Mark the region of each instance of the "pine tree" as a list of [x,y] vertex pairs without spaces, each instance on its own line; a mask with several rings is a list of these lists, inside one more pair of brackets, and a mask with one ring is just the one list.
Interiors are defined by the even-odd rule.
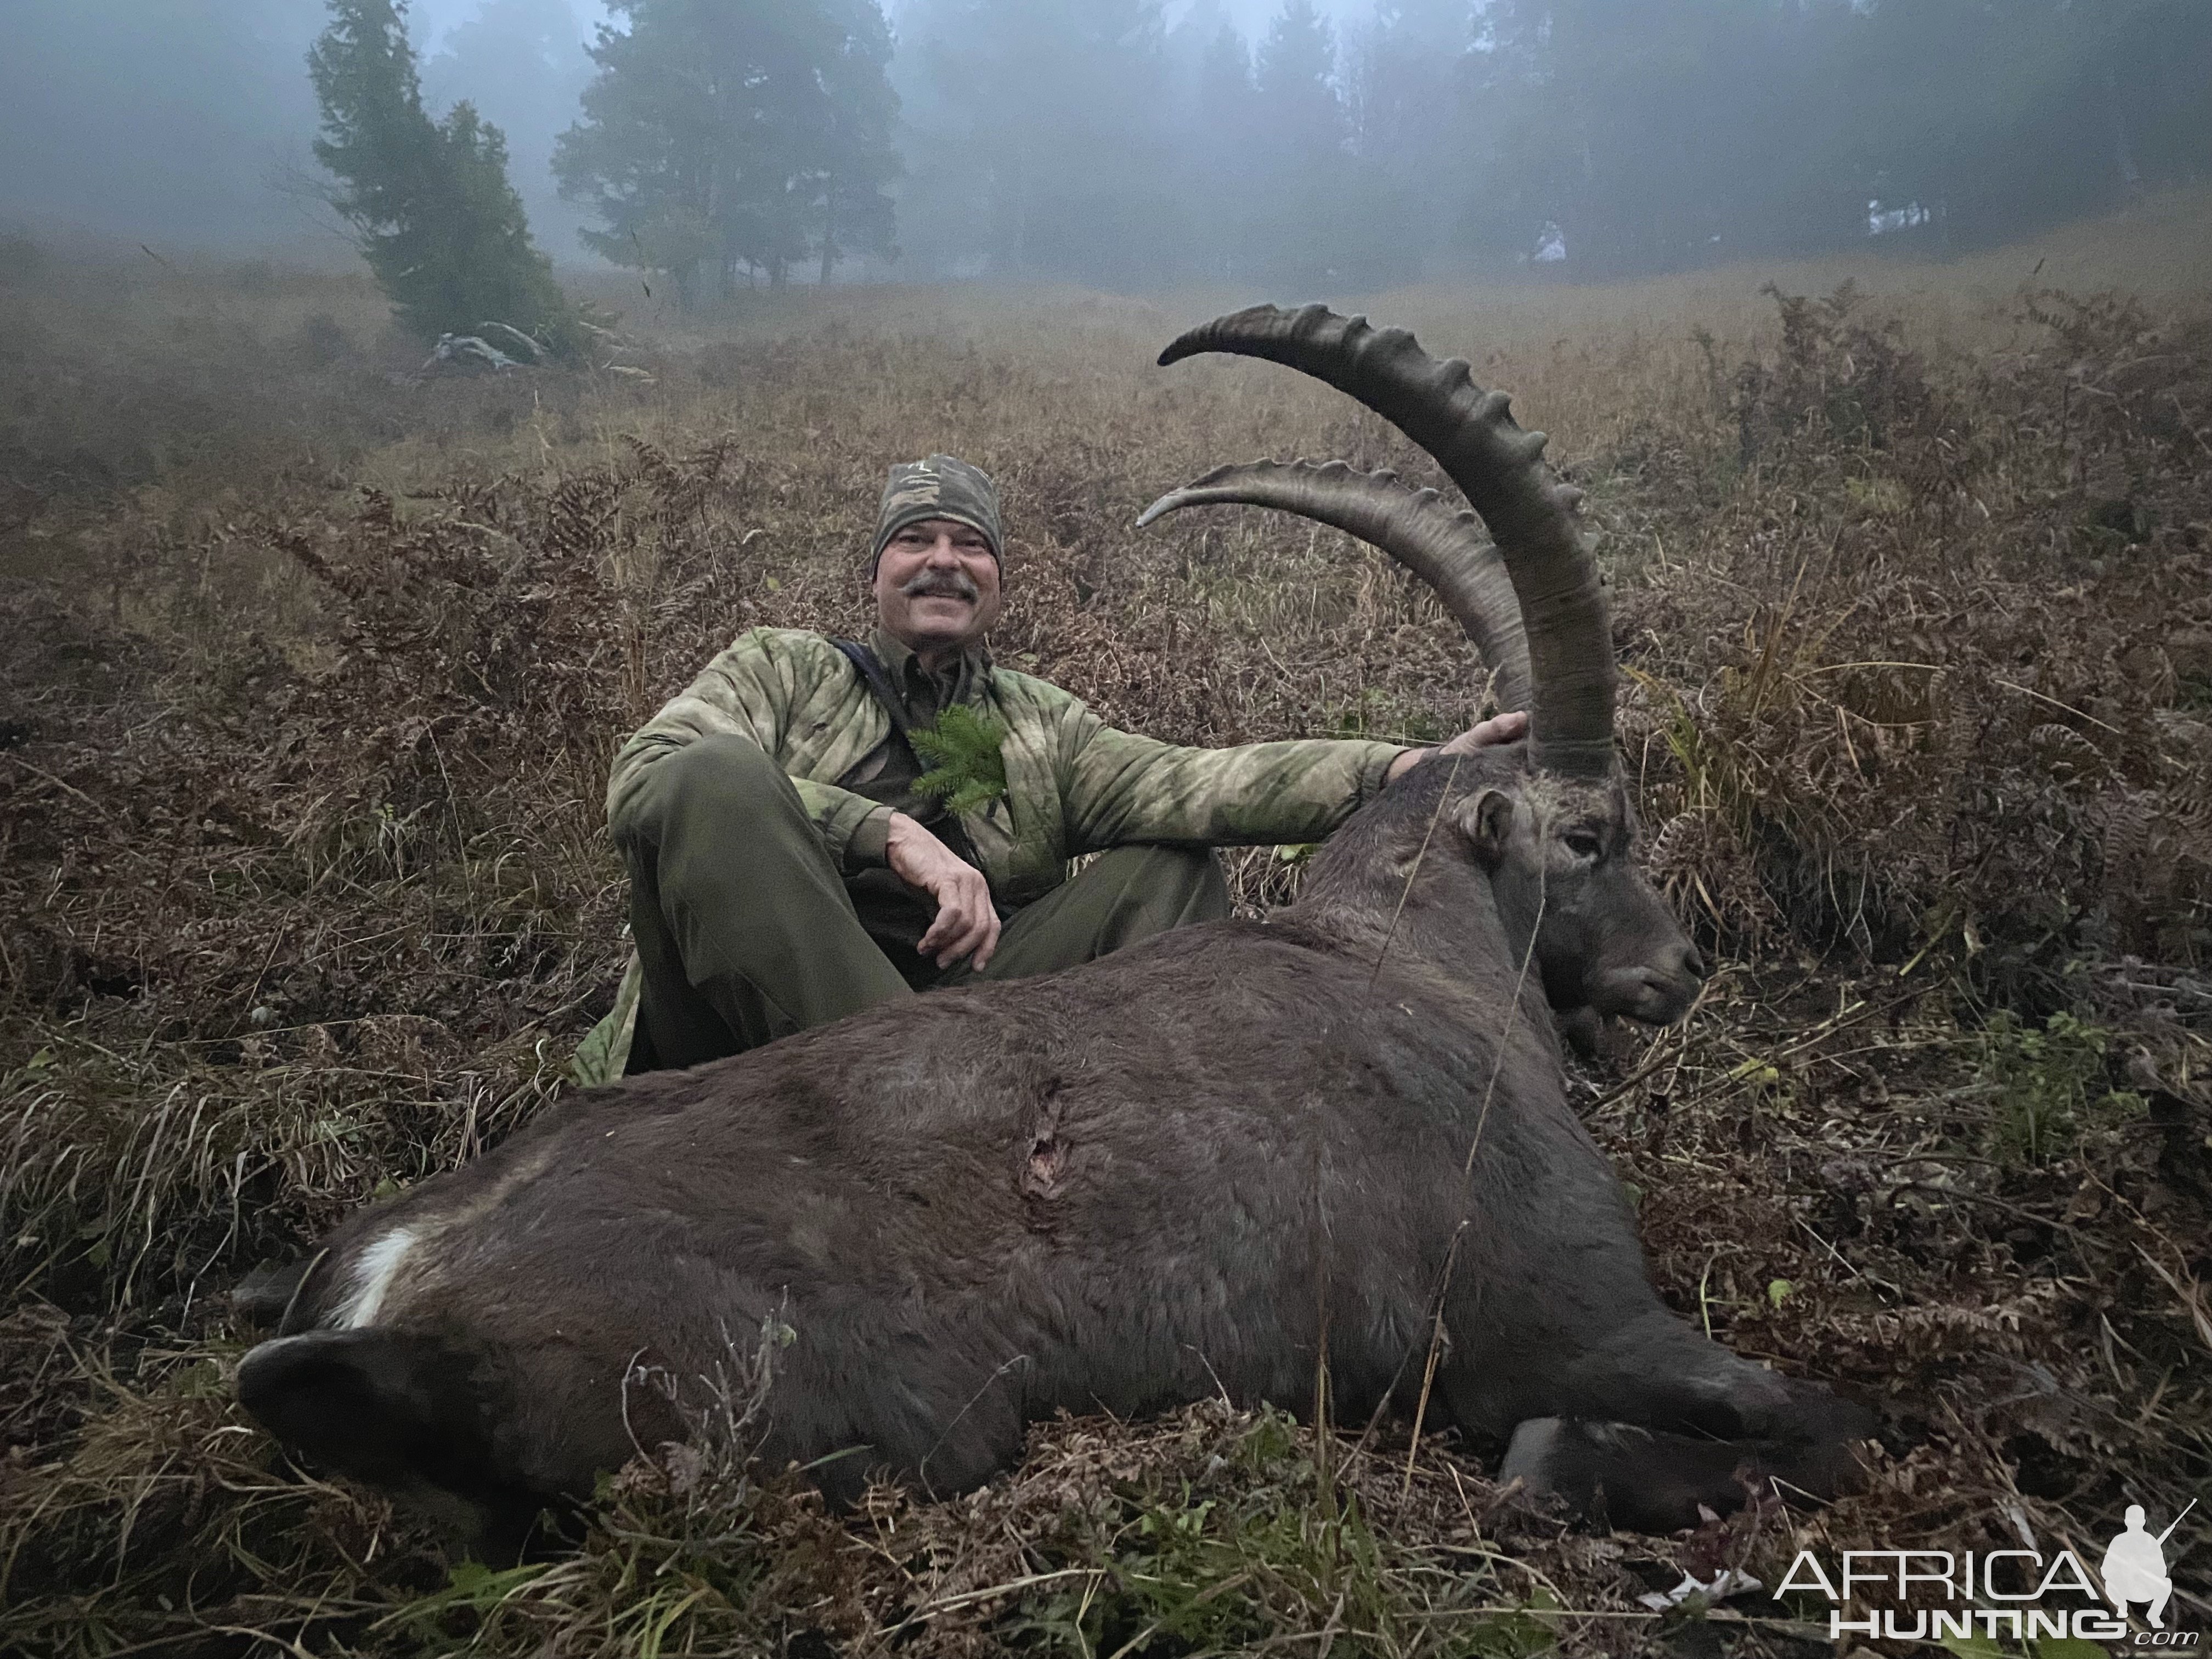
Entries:
[[1359,286],[1373,286],[1413,279],[1454,238],[1465,182],[1468,143],[1461,87],[1473,34],[1473,0],[1379,0],[1373,13],[1344,41],[1341,76],[1356,181],[1351,200],[1358,220],[1345,260]]
[[779,286],[802,259],[818,256],[825,280],[844,254],[893,255],[891,208],[884,187],[899,169],[890,132],[897,102],[885,79],[890,40],[877,0],[609,0],[629,27],[602,26],[591,52],[599,71],[582,95],[583,118],[560,137],[554,165],[565,196],[585,204],[605,228],[583,233],[587,244],[614,262],[665,272],[686,307],[698,301],[706,277],[723,294],[761,272]]
[[859,253],[891,260],[897,257],[895,211],[884,187],[902,170],[892,134],[898,101],[890,89],[887,70],[893,52],[890,32],[876,0],[840,0],[830,13],[837,40],[823,73],[827,125],[818,155],[822,222],[818,241],[821,283],[830,283],[838,258]]
[[438,52],[421,65],[424,105],[434,113],[465,98],[485,120],[498,124],[508,143],[510,177],[523,201],[542,246],[574,249],[580,220],[574,207],[560,199],[550,165],[556,135],[575,119],[580,97],[593,70],[585,46],[586,30],[569,0],[483,0],[473,16],[447,32]]
[[1243,276],[1249,263],[1250,222],[1257,199],[1255,186],[1260,176],[1258,125],[1249,48],[1242,34],[1224,20],[1215,31],[1199,63],[1196,124],[1206,210],[1193,216],[1210,257],[1208,275],[1225,281]]
[[1359,246],[1352,228],[1360,204],[1346,144],[1348,131],[1343,104],[1334,83],[1335,46],[1333,29],[1309,0],[1285,0],[1255,55],[1253,106],[1261,141],[1257,199],[1263,205],[1251,221],[1251,258],[1274,282],[1291,284],[1309,295],[1340,291],[1351,284],[1348,255]]
[[1257,54],[1255,73],[1259,118],[1270,134],[1276,156],[1285,167],[1323,167],[1342,155],[1347,133],[1343,106],[1333,82],[1335,66],[1335,42],[1330,24],[1318,14],[1310,0],[1285,0]]
[[310,52],[307,65],[322,112],[322,135],[313,146],[318,161],[338,180],[329,203],[354,229],[360,248],[403,325],[426,340],[499,322],[520,331],[556,356],[577,349],[575,312],[555,282],[549,262],[532,244],[522,204],[507,181],[505,138],[464,101],[440,123],[423,108],[415,55],[405,30],[405,0],[330,0],[331,22]]
[[920,83],[913,142],[914,229],[942,269],[1064,277],[1134,285],[1172,275],[1187,252],[1187,224],[1171,175],[1173,130],[1159,118],[1173,103],[1159,0],[926,0],[902,15],[902,50],[913,52]]

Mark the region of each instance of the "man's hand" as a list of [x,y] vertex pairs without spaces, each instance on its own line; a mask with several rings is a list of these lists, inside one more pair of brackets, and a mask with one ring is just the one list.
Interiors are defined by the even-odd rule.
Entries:
[[1484,720],[1435,749],[1410,750],[1393,762],[1385,781],[1395,782],[1408,769],[1435,755],[1455,756],[1469,753],[1482,748],[1516,741],[1526,735],[1529,716],[1523,711],[1512,711]]
[[895,811],[890,817],[885,855],[890,870],[909,886],[930,896],[939,907],[936,917],[917,946],[921,953],[933,957],[940,969],[949,968],[972,953],[972,969],[979,972],[988,965],[999,940],[1001,926],[983,874],[961,859],[919,822]]

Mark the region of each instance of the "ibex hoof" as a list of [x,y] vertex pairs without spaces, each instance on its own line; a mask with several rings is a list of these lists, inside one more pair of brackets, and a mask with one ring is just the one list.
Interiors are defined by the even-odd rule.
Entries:
[[1501,1480],[1518,1478],[1533,1495],[1557,1494],[1579,1520],[1643,1532],[1661,1533],[1696,1526],[1703,1516],[1741,1509],[1753,1492],[1776,1490],[1799,1496],[1826,1497],[1852,1487],[1856,1467],[1850,1444],[1841,1437],[1804,1441],[1716,1441],[1621,1423],[1547,1417],[1519,1425],[1500,1469]]

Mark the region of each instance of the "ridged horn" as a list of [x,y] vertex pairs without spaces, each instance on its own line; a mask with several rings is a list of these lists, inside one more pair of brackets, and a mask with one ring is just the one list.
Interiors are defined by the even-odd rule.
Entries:
[[1251,505],[1281,510],[1334,527],[1381,549],[1432,588],[1464,629],[1493,675],[1495,696],[1502,710],[1528,709],[1531,694],[1528,651],[1518,604],[1506,565],[1473,512],[1454,508],[1433,489],[1413,489],[1388,469],[1363,473],[1341,461],[1262,461],[1220,467],[1154,501],[1136,521],[1139,529],[1184,507],[1218,505]]
[[1549,482],[1540,465],[1545,434],[1523,431],[1510,419],[1507,395],[1478,386],[1462,360],[1439,361],[1426,354],[1406,330],[1371,328],[1364,318],[1346,318],[1316,303],[1294,311],[1261,305],[1219,318],[1181,335],[1159,355],[1162,366],[1210,350],[1263,358],[1291,367],[1330,384],[1387,419],[1437,460],[1485,521],[1511,575],[1527,635],[1532,672],[1531,762],[1537,767],[1584,779],[1609,776],[1613,769],[1613,713],[1616,680],[1607,609],[1595,561],[1582,541],[1572,515],[1575,492]]

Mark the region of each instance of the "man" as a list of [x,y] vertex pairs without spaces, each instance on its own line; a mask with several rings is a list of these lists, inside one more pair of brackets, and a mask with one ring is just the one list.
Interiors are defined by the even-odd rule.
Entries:
[[[981,642],[1000,611],[1003,541],[995,484],[966,462],[934,454],[891,469],[871,557],[878,625],[866,647],[797,630],[757,629],[741,637],[628,742],[616,760],[608,793],[609,827],[630,869],[636,959],[612,1014],[586,1040],[574,1067],[580,1080],[703,1063],[917,991],[1073,967],[1162,930],[1230,915],[1229,891],[1212,847],[1318,841],[1430,750],[1371,742],[1306,741],[1196,750],[1113,730],[1065,690],[994,665]],[[1526,718],[1516,713],[1481,724],[1446,747],[1460,751],[1521,735]],[[1070,859],[1103,854],[1070,879]]]
[[2162,1615],[2173,1589],[2162,1553],[2163,1542],[2174,1528],[2154,1537],[2146,1532],[2146,1512],[2142,1505],[2130,1504],[2124,1513],[2124,1531],[2112,1540],[2100,1570],[2117,1617],[2126,1619],[2130,1602],[2148,1603],[2147,1620],[2154,1630],[2164,1629]]

